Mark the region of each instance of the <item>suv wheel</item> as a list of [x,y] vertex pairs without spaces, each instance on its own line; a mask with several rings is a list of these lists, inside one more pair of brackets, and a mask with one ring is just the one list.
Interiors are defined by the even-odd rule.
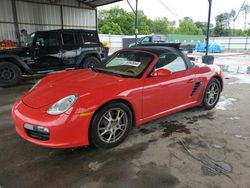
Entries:
[[13,86],[17,84],[21,81],[22,75],[22,73],[19,67],[16,65],[10,62],[0,62],[0,87],[8,87]]
[[123,141],[128,135],[133,123],[133,116],[131,111],[130,108],[126,105],[122,103],[118,102],[112,102],[104,107],[96,113],[92,122],[91,127],[90,134],[92,143],[97,147],[100,148],[106,148],[106,149],[114,147],[118,145],[123,142]]
[[96,65],[100,63],[100,60],[98,58],[91,56],[93,57],[87,57],[83,62],[82,67],[85,68],[91,69],[92,68]]

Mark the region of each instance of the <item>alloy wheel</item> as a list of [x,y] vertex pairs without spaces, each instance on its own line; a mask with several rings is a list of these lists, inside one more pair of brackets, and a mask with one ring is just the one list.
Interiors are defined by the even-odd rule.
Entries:
[[122,138],[128,127],[128,117],[124,110],[123,110],[119,108],[114,108],[105,112],[100,119],[99,123],[98,124],[98,135],[101,140],[106,143],[113,143],[117,141]]
[[214,82],[210,84],[206,94],[206,101],[208,105],[213,106],[217,101],[219,96],[220,90],[220,88],[216,82]]

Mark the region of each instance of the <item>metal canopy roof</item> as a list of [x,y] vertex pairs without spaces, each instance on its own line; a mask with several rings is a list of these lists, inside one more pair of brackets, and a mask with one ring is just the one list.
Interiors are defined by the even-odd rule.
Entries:
[[96,7],[105,5],[121,1],[123,0],[19,0],[17,1],[22,1],[38,3],[46,4],[59,5],[68,5],[67,1],[71,2],[74,1],[80,3],[78,4],[83,4],[87,6],[87,7],[96,8]]
[[96,7],[105,5],[121,1],[123,0],[79,0],[77,1],[87,5],[91,7]]

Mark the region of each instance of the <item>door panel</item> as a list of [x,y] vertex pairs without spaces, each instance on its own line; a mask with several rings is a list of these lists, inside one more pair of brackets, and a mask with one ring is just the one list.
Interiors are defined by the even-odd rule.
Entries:
[[76,37],[75,34],[71,33],[62,33],[61,37],[62,39],[62,62],[63,66],[68,67],[74,67],[76,63],[76,60],[77,50],[79,47],[80,46],[75,43],[77,43],[75,37]]
[[149,77],[145,79],[144,87],[143,92],[143,119],[157,114],[166,111],[176,108],[189,103],[193,100],[190,96],[194,87],[196,78],[195,77],[191,70],[187,70],[185,61],[177,54],[165,54],[162,58],[161,56],[155,66],[154,70],[161,69],[167,69],[172,71],[172,75],[164,77]]
[[34,57],[35,63],[32,69],[36,69],[41,70],[46,69],[44,70],[54,69],[60,66],[61,64],[61,51],[57,33],[53,33],[49,32],[51,33],[38,33],[35,44],[34,51]]
[[194,82],[190,82],[191,79],[194,79],[192,73],[191,75],[189,71],[185,72],[176,73],[167,78],[161,77],[156,77],[146,78],[144,85],[143,94],[143,109],[144,113],[143,118],[149,117],[158,113],[164,112],[165,111],[170,110],[179,106],[192,102],[190,95],[194,86]]

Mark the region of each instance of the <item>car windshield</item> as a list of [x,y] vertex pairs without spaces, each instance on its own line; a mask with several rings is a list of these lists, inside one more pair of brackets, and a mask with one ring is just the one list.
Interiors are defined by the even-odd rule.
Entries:
[[100,64],[94,67],[93,70],[109,74],[114,75],[125,77],[128,77],[137,78],[141,77],[144,72],[148,66],[152,61],[154,58],[154,56],[148,53],[144,52],[125,51],[121,51],[114,54],[107,59],[107,60]]

